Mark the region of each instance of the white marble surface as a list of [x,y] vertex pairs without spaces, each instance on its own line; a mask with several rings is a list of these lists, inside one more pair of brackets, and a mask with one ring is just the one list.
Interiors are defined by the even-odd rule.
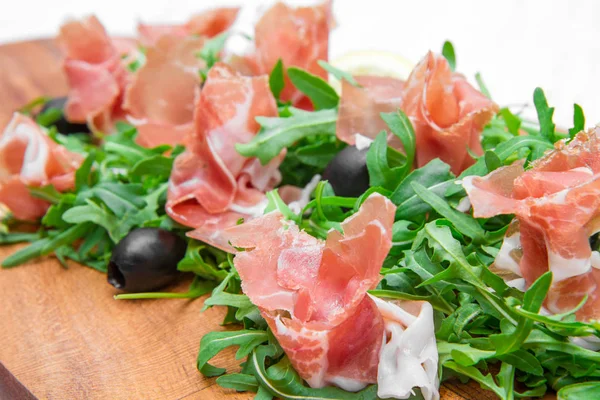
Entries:
[[[333,6],[339,27],[332,34],[331,56],[337,56],[354,49],[377,49],[397,52],[416,62],[430,49],[438,51],[445,39],[454,41],[457,53],[458,70],[470,77],[477,71],[481,72],[495,100],[501,104],[531,103],[532,90],[538,85],[544,88],[551,104],[556,106],[556,122],[568,128],[572,117],[572,104],[576,102],[583,106],[590,126],[600,121],[600,1],[592,0],[412,0],[336,0]],[[165,21],[183,21],[192,13],[214,6],[244,4],[250,8],[266,2],[258,0],[169,0],[103,0],[99,1],[67,0],[42,1],[38,0],[14,1],[2,0],[3,6],[0,15],[0,43],[54,35],[60,23],[69,17],[74,17],[96,13],[112,34],[123,35],[132,34],[137,20],[154,22]],[[289,3],[306,3],[308,0],[288,0]]]

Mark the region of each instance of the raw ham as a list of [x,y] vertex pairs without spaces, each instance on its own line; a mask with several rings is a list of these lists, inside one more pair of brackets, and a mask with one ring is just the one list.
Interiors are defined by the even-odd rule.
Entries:
[[558,313],[572,309],[588,294],[588,301],[577,313],[578,320],[600,319],[600,254],[590,246],[589,237],[600,230],[600,127],[586,132],[581,132],[568,145],[563,141],[557,143],[555,150],[533,163],[531,169],[524,171],[521,163],[498,169],[484,177],[468,177],[462,180],[474,209],[474,216],[485,218],[500,214],[516,214],[516,221],[508,232],[495,267],[517,272],[525,278],[526,284],[530,285],[546,271],[553,271],[553,284],[546,300],[546,306],[551,312]]
[[94,131],[101,130],[111,132],[113,120],[122,114],[121,104],[123,92],[129,80],[129,75],[122,63],[120,51],[108,36],[104,28],[95,16],[91,16],[81,21],[69,21],[61,27],[58,39],[65,54],[64,67],[69,85],[69,92],[65,112],[67,119],[72,122],[85,123]]
[[357,135],[373,139],[383,130],[387,130],[387,126],[380,116],[381,112],[392,112],[397,110],[401,104],[404,86],[404,82],[395,78],[362,76],[355,78],[361,87],[356,87],[345,80],[342,81],[342,92],[340,102],[338,119],[336,127],[336,134],[339,139],[351,145],[356,145]]
[[182,37],[194,35],[204,37],[213,37],[227,30],[232,24],[236,18],[240,8],[216,8],[194,16],[190,20],[184,24],[176,25],[151,25],[142,23],[138,24],[138,32],[140,43],[145,46],[154,46],[162,36],[177,36]]
[[277,116],[277,106],[269,88],[266,76],[252,78],[240,76],[225,64],[217,63],[209,72],[196,106],[193,133],[187,140],[187,150],[176,159],[170,179],[167,206],[167,213],[178,222],[195,229],[190,236],[226,250],[233,251],[221,234],[222,230],[233,225],[241,218],[249,219],[262,214],[266,203],[265,191],[272,189],[280,180],[279,167],[285,152],[263,167],[256,159],[247,159],[235,151],[235,143],[248,143],[261,128],[255,120],[257,116]]
[[28,187],[39,187],[52,184],[59,191],[65,191],[74,187],[74,174],[82,161],[82,156],[70,152],[65,148],[51,140],[46,134],[44,130],[30,118],[16,112],[0,138],[0,202],[6,205],[17,219],[24,220],[35,220],[44,215],[49,206],[48,202],[32,197],[29,193]]
[[[367,291],[376,287],[380,279],[379,271],[390,249],[395,207],[388,199],[378,194],[372,194],[365,201],[357,213],[342,223],[343,234],[333,229],[324,242],[299,230],[295,224],[285,221],[278,211],[227,230],[226,235],[233,247],[244,249],[236,254],[234,263],[242,281],[242,289],[258,307],[296,370],[313,388],[333,384],[351,391],[357,391],[371,383],[382,383],[382,393],[408,397],[413,386],[432,387],[426,399],[437,398],[436,383],[437,354],[433,328],[433,312],[429,304],[423,306],[424,311],[416,318],[393,305],[367,296]],[[388,382],[400,377],[405,385],[393,387]],[[409,350],[406,338],[421,335]],[[407,368],[417,368],[428,373],[413,372],[406,375]],[[416,324],[417,334],[410,328],[417,319],[428,321]],[[434,376],[426,383],[422,381],[423,376]],[[408,361],[398,366],[400,358]]]
[[203,38],[189,37],[164,36],[158,40],[154,47],[148,48],[145,63],[137,72],[125,93],[123,107],[128,114],[128,120],[138,128],[137,142],[146,147],[152,147],[164,144],[181,144],[186,136],[190,135],[193,128],[193,120],[194,106],[200,90],[199,70],[204,66],[204,62],[196,57],[196,53],[201,50],[205,42]]
[[[326,80],[327,72],[317,64],[317,60],[328,60],[329,33],[332,24],[331,1],[325,1],[321,4],[313,7],[302,7],[292,8],[279,1],[265,12],[255,27],[255,42],[256,48],[255,61],[256,73],[269,74],[280,58],[286,67],[296,67],[301,68]],[[286,76],[286,83],[280,98],[285,101],[291,101],[297,105],[305,99],[301,92],[295,89]]]
[[407,80],[401,108],[410,118],[414,126],[416,138],[416,160],[419,168],[433,159],[438,158],[450,165],[453,172],[457,175],[475,162],[468,154],[468,150],[477,155],[483,155],[480,138],[483,128],[497,112],[498,106],[470,85],[462,75],[452,72],[446,58],[429,52],[425,58],[416,66]]

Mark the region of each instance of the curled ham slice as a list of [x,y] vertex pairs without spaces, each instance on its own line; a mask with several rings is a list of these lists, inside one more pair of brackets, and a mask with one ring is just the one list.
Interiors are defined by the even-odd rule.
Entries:
[[[376,287],[380,279],[379,270],[390,249],[395,207],[388,199],[378,194],[373,194],[362,205],[359,212],[342,223],[343,234],[332,229],[324,242],[300,231],[296,225],[285,221],[280,213],[275,212],[227,230],[226,234],[232,245],[246,250],[237,253],[234,262],[242,281],[242,289],[258,307],[297,371],[313,388],[333,384],[355,392],[370,383],[383,382],[382,393],[410,393],[412,386],[421,386],[421,382],[411,378],[412,374],[403,377],[405,386],[392,388],[389,383],[394,375],[402,375],[408,367],[425,368],[417,360],[429,357],[421,354],[422,348],[415,349],[412,355],[401,338],[417,318],[407,315],[396,306],[367,296],[367,291]],[[430,319],[430,326],[419,329],[426,345],[416,344],[436,353],[431,361],[438,367],[431,309],[428,315],[426,310],[421,319]],[[400,353],[410,354],[411,363],[399,367]],[[437,383],[430,381],[432,387],[430,399],[435,397]],[[383,353],[386,361],[382,363]]]
[[[318,65],[317,60],[328,60],[329,33],[332,23],[331,1],[325,1],[321,4],[313,7],[304,7],[292,8],[281,2],[278,2],[265,12],[255,26],[255,38],[256,52],[253,67],[257,69],[256,73],[269,74],[280,58],[286,67],[299,67],[327,80],[327,72]],[[301,103],[304,98],[301,92],[294,88],[286,76],[286,83],[280,98],[285,101],[291,101],[295,104]]]
[[194,105],[199,94],[200,86],[199,69],[205,64],[195,56],[204,46],[205,40],[201,38],[189,37],[164,36],[158,40],[155,46],[148,48],[145,63],[137,72],[125,93],[123,107],[128,114],[128,120],[134,124],[138,130],[137,142],[146,147],[152,147],[164,144],[176,145],[182,143],[184,138],[192,133]]
[[475,162],[468,154],[468,150],[477,155],[483,155],[480,139],[481,132],[497,111],[499,107],[470,85],[462,75],[452,72],[446,58],[429,52],[425,58],[416,66],[407,80],[401,107],[410,118],[414,126],[416,138],[416,160],[419,168],[433,159],[438,158],[450,165],[453,172],[457,175]]
[[39,187],[51,184],[59,191],[65,191],[71,189],[74,185],[74,173],[83,160],[80,155],[72,153],[53,141],[46,135],[45,131],[30,118],[16,112],[0,138],[0,202],[6,205],[17,219],[26,220],[34,220],[44,215],[49,205],[46,201],[33,197],[29,194],[28,187]]
[[262,214],[266,202],[265,191],[272,189],[280,180],[278,165],[282,160],[284,152],[264,167],[255,159],[247,159],[235,151],[235,143],[248,143],[261,128],[255,120],[257,116],[277,116],[277,106],[269,88],[266,76],[252,78],[240,76],[225,64],[217,63],[209,72],[196,106],[193,133],[187,139],[187,150],[176,159],[170,179],[166,211],[174,220],[196,229],[188,235],[228,251],[233,251],[221,234],[222,230],[233,225],[241,218],[249,219]]
[[240,8],[216,8],[194,16],[187,23],[176,25],[152,25],[140,23],[137,27],[140,43],[145,46],[154,46],[162,36],[177,36],[182,37],[194,35],[208,37],[213,37],[225,31],[232,25],[236,18]]
[[361,87],[356,87],[344,80],[342,82],[342,88],[336,132],[337,138],[351,145],[356,145],[357,134],[373,140],[383,130],[387,130],[387,126],[380,116],[381,112],[394,112],[401,106],[404,86],[404,82],[395,78],[370,76],[355,77]]
[[600,253],[591,249],[589,237],[600,230],[600,128],[586,132],[581,132],[568,144],[562,142],[556,143],[556,149],[533,164],[531,169],[524,171],[521,163],[497,169],[485,177],[468,177],[463,180],[476,217],[490,217],[500,214],[516,214],[516,221],[508,232],[496,264],[497,268],[510,270],[524,277],[528,286],[546,271],[553,271],[553,284],[546,300],[546,306],[551,312],[558,313],[572,309],[588,294],[588,301],[576,314],[580,320],[600,319],[600,293],[598,289],[600,282]]
[[70,121],[80,123],[87,123],[91,129],[110,131],[112,127],[112,121],[122,114],[121,106],[122,96],[129,79],[129,75],[122,63],[120,51],[124,42],[120,42],[119,49],[108,36],[104,28],[95,16],[91,16],[83,20],[68,22],[61,27],[58,39],[65,55],[64,68],[69,85],[68,98],[65,109],[66,118]]

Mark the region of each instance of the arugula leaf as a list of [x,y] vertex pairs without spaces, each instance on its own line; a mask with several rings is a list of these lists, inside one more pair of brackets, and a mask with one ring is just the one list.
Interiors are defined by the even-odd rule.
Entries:
[[447,60],[452,71],[456,71],[456,59],[455,52],[453,44],[449,41],[445,41],[442,48],[442,54],[446,59]]
[[573,127],[569,129],[569,136],[572,140],[576,134],[584,130],[585,128],[585,116],[583,110],[580,105],[574,104]]
[[292,115],[286,118],[272,117],[257,117],[256,120],[262,126],[262,130],[249,143],[243,144],[236,144],[236,150],[242,155],[246,157],[257,157],[264,166],[280,153],[282,149],[290,146],[297,141],[306,137],[323,134],[328,135],[335,136],[335,128],[337,120],[337,111],[334,109],[322,110],[314,112],[308,112],[297,109],[290,109]]
[[187,292],[159,292],[137,293],[127,293],[115,295],[113,299],[120,300],[143,299],[191,299],[199,297],[211,292],[215,286],[215,282],[204,280],[197,275],[192,282]]
[[240,331],[218,332],[209,332],[202,337],[200,344],[200,349],[197,360],[197,368],[204,376],[215,376],[222,375],[226,370],[223,368],[217,368],[208,363],[213,357],[226,348],[233,346],[240,346],[236,354],[236,359],[240,359],[248,355],[255,347],[268,340],[267,332],[256,330],[238,330]]
[[371,400],[376,399],[377,386],[372,385],[356,393],[348,392],[338,388],[332,387],[327,387],[315,389],[304,386],[303,382],[291,365],[288,358],[284,357],[277,363],[266,369],[266,357],[273,357],[278,353],[278,349],[273,345],[264,345],[256,348],[252,353],[250,360],[255,370],[255,375],[258,382],[275,397],[285,400],[299,400],[303,399],[310,400],[322,399],[333,400]]
[[192,272],[204,279],[221,281],[227,277],[228,273],[224,266],[227,262],[224,252],[212,248],[206,244],[192,239],[189,239],[185,256],[178,264],[178,270],[185,272]]
[[339,69],[335,67],[323,60],[319,60],[318,63],[322,68],[335,77],[339,81],[345,80],[353,86],[357,87],[361,87],[361,86],[350,73]]
[[294,86],[303,93],[310,99],[316,110],[336,108],[339,102],[339,97],[335,90],[325,81],[320,77],[298,68],[294,67],[289,67],[287,70],[287,74]]
[[130,174],[133,177],[142,177],[148,175],[152,175],[156,177],[163,177],[168,178],[171,172],[174,160],[174,158],[166,157],[162,155],[155,155],[137,162],[131,169]]
[[273,95],[275,99],[279,99],[282,91],[285,85],[284,68],[283,63],[281,59],[279,59],[273,68],[269,76],[269,86]]
[[450,171],[450,167],[446,164],[438,159],[434,159],[424,166],[411,172],[392,193],[389,199],[397,206],[396,215],[396,219],[408,220],[411,221],[422,216],[431,210],[430,205],[423,201],[415,192],[412,183],[417,182],[428,189],[435,194],[443,196],[447,189],[455,184],[454,177]]
[[502,162],[495,152],[491,150],[487,150],[484,155],[484,158],[487,170],[490,172],[494,171],[502,166]]
[[542,89],[538,87],[534,91],[533,98],[540,125],[540,133],[542,137],[546,138],[549,142],[554,143],[557,139],[555,133],[556,133],[556,129],[555,125],[552,120],[554,112],[554,108],[549,106],[547,102],[546,97]]
[[422,200],[428,204],[438,213],[449,220],[461,233],[471,238],[476,242],[484,242],[485,231],[473,217],[458,211],[450,207],[447,202],[443,200],[435,194],[417,182],[413,182],[412,185],[414,191]]
[[512,113],[507,107],[500,109],[499,113],[502,118],[505,122],[508,130],[512,135],[517,136],[519,135],[519,131],[522,123],[522,121]]
[[482,77],[481,73],[477,72],[475,76],[476,81],[479,87],[480,92],[489,99],[492,99],[491,95]]
[[596,398],[600,398],[600,382],[584,382],[566,386],[560,389],[557,394],[557,400],[587,400]]
[[230,33],[226,31],[218,35],[206,40],[202,49],[197,55],[201,59],[205,61],[206,67],[200,71],[201,76],[205,79],[207,73],[209,69],[213,67],[215,63],[219,61],[219,55],[223,49],[226,41],[229,37]]
[[243,374],[238,373],[236,374],[230,374],[218,377],[215,382],[222,387],[228,389],[233,389],[239,391],[251,391],[256,392],[258,389],[258,383],[256,379],[253,375]]

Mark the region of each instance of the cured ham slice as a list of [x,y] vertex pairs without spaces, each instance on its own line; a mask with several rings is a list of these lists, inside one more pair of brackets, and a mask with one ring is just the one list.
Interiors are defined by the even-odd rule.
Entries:
[[475,162],[468,154],[469,150],[478,156],[483,154],[480,139],[481,132],[498,110],[498,106],[470,85],[462,75],[452,72],[446,58],[429,52],[425,58],[416,66],[407,80],[401,108],[410,118],[414,126],[416,138],[416,160],[419,168],[433,159],[438,158],[450,165],[453,172],[457,175]]
[[83,160],[80,155],[72,153],[53,141],[46,135],[45,131],[30,118],[16,112],[0,138],[0,202],[6,205],[17,219],[24,220],[34,220],[44,215],[50,203],[37,198],[32,197],[29,193],[28,187],[39,187],[51,184],[59,191],[65,191],[71,189],[74,185],[74,173]]
[[162,36],[177,36],[182,37],[194,35],[206,37],[213,37],[225,31],[232,25],[236,18],[240,8],[216,8],[194,16],[190,20],[184,24],[176,25],[160,25],[138,24],[138,32],[140,43],[145,46],[154,46]]
[[150,47],[147,51],[145,64],[139,69],[125,93],[123,108],[127,111],[129,121],[136,125],[138,130],[137,143],[147,147],[152,147],[164,144],[174,145],[182,143],[184,138],[192,133],[194,106],[200,90],[200,83],[199,70],[205,64],[195,56],[204,46],[205,40],[201,38],[190,37],[162,36],[154,47]]
[[[376,287],[380,279],[379,270],[390,249],[395,207],[388,199],[378,194],[373,194],[362,205],[359,212],[342,223],[343,233],[332,230],[325,241],[317,239],[299,230],[295,224],[285,221],[279,212],[272,212],[262,217],[228,229],[226,235],[234,247],[245,250],[236,253],[234,263],[242,281],[242,289],[258,307],[296,370],[313,388],[333,384],[351,391],[359,390],[371,383],[382,382],[382,394],[405,392],[407,398],[414,386],[432,387],[428,399],[435,398],[437,357],[433,327],[433,313],[429,304],[423,306],[423,311],[417,318],[403,311],[397,306],[367,296],[367,291]],[[405,385],[401,389],[391,387],[390,382],[410,368],[417,367],[423,372],[423,363],[427,364],[428,375],[435,378],[426,383],[419,380],[425,375],[412,373],[403,377]],[[406,337],[419,334],[426,336],[416,343],[411,352],[407,346]],[[414,325],[420,333],[412,333],[411,326],[418,319],[430,321]],[[403,354],[412,361],[397,365]],[[419,375],[416,381],[410,377]]]
[[516,221],[508,232],[495,267],[513,271],[524,277],[528,286],[546,271],[553,271],[553,284],[546,300],[546,306],[551,312],[558,313],[572,309],[588,294],[588,301],[576,314],[580,320],[600,319],[600,293],[598,289],[600,282],[600,254],[590,246],[589,237],[600,230],[600,128],[586,132],[581,132],[569,144],[558,142],[555,150],[533,163],[532,168],[524,171],[521,163],[501,168],[484,177],[467,177],[462,181],[473,206],[475,217],[489,217],[499,214],[516,214]]
[[[313,7],[302,7],[292,8],[279,1],[265,12],[255,27],[255,39],[256,51],[255,58],[257,73],[269,74],[280,58],[286,67],[299,67],[327,80],[327,72],[319,66],[317,60],[328,60],[329,33],[332,24],[331,1],[325,1],[321,4]],[[286,84],[281,94],[281,99],[285,101],[291,101],[295,104],[301,102],[304,96],[294,88],[286,76]]]
[[178,222],[196,229],[190,236],[226,250],[233,251],[221,234],[222,230],[233,225],[241,218],[249,219],[262,214],[266,203],[265,191],[272,189],[281,179],[277,168],[285,153],[274,159],[266,166],[261,166],[258,160],[244,158],[235,149],[235,143],[248,143],[261,128],[255,120],[257,116],[277,116],[277,106],[269,88],[266,76],[252,78],[240,76],[225,64],[217,63],[209,72],[196,106],[193,133],[187,140],[187,150],[176,159],[170,179],[167,206],[167,213]]
[[394,112],[401,106],[404,86],[404,82],[395,78],[362,76],[355,78],[361,87],[356,87],[344,80],[342,82],[342,88],[336,132],[337,138],[351,145],[356,145],[357,134],[373,140],[383,130],[387,130],[387,126],[380,116],[381,112]]
[[95,16],[91,16],[83,20],[68,22],[61,27],[58,39],[65,53],[64,68],[69,85],[69,92],[65,110],[66,117],[69,121],[88,124],[92,130],[100,130],[111,131],[113,119],[122,114],[121,105],[122,95],[129,79],[129,74],[122,64],[120,51],[109,38],[104,28]]

